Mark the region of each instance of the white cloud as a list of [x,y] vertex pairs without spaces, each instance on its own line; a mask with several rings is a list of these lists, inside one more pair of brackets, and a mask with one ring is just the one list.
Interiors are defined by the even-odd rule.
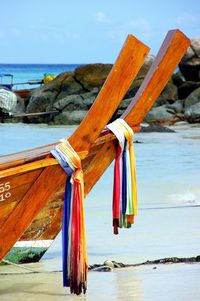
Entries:
[[177,19],[176,17],[175,21],[177,25],[183,27],[181,26],[186,26],[192,28],[190,27],[195,27],[200,26],[200,15],[191,13],[187,13],[187,12],[181,15],[177,16]]
[[132,34],[139,38],[140,39],[145,40],[154,35],[153,31],[150,24],[147,20],[143,18],[139,18],[139,19],[132,20],[119,24],[117,25],[119,26],[114,26],[113,28],[109,30],[107,34],[108,38],[114,41],[123,41],[127,35],[128,34]]
[[80,34],[76,32],[68,31],[63,30],[63,28],[58,26],[51,26],[43,24],[41,25],[30,25],[28,26],[28,30],[31,31],[32,36],[34,35],[37,37],[41,37],[43,41],[45,41],[51,38],[52,38],[60,42],[64,42],[67,40],[76,40],[80,38]]
[[121,29],[111,29],[113,30],[109,30],[107,33],[107,37],[111,40],[114,41],[121,42],[123,41],[125,36],[127,35],[125,30]]
[[129,21],[127,25],[134,30],[147,31],[151,30],[150,29],[150,24],[147,20],[143,18],[138,18],[140,19],[137,19]]
[[110,23],[110,19],[102,12],[100,11],[96,13],[95,16],[95,21],[98,23]]
[[66,32],[55,32],[53,35],[54,38],[59,41],[65,42],[67,40],[76,40],[80,38],[80,34],[72,32],[68,32],[70,31]]

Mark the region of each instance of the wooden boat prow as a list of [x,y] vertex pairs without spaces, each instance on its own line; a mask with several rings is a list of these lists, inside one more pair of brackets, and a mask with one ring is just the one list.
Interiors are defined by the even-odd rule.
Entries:
[[[4,258],[12,246],[19,240],[53,240],[61,229],[61,224],[64,187],[66,176],[56,160],[50,156],[50,151],[55,144],[42,147],[6,156],[0,157],[0,253],[0,259]],[[73,147],[78,153],[81,159],[84,172],[85,188],[85,196],[89,192],[115,157],[117,143],[115,137],[108,131],[102,131],[116,110],[143,63],[148,52],[149,48],[134,37],[129,35],[116,62],[88,114],[77,129],[68,140]],[[125,112],[122,116],[135,131],[139,131],[140,124],[167,83],[173,71],[189,45],[189,40],[180,30],[171,30],[167,35],[155,60],[137,94]]]

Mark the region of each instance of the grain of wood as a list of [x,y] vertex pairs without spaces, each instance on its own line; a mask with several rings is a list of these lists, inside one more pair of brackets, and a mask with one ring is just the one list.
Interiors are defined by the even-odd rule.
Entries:
[[[76,151],[82,151],[86,156],[89,151],[92,142],[94,142],[117,108],[143,63],[148,52],[149,48],[131,35],[129,35],[122,49],[118,58],[111,71],[96,100],[78,129],[68,140]],[[54,165],[45,167],[32,186],[10,214],[2,226],[0,233],[0,259],[2,259],[13,245],[22,235],[27,228],[42,209],[51,199],[55,197],[59,190],[64,187],[66,176],[59,165]],[[6,173],[5,166],[16,169],[18,167],[20,173],[34,153],[37,153],[37,158],[41,158],[45,151],[41,154],[36,150],[32,150],[25,159],[19,155],[12,157],[18,161],[12,165],[12,160],[7,163],[5,158],[1,160],[1,174]],[[38,167],[37,159],[34,165]],[[10,170],[7,175],[7,179],[9,179],[8,175]]]

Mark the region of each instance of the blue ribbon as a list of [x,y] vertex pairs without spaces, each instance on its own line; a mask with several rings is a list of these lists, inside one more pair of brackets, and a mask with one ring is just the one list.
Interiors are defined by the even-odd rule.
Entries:
[[59,153],[56,149],[52,149],[54,150],[51,150],[52,155],[54,156],[61,166],[65,172],[68,176],[72,176],[71,175],[73,172],[72,168],[69,165],[65,160],[61,153]]
[[69,225],[71,213],[71,195],[72,191],[71,178],[73,171],[72,169],[64,159],[60,153],[55,149],[51,151],[52,155],[56,158],[67,175],[66,186],[65,184],[64,201],[63,207],[62,226],[62,256],[63,276],[63,285],[64,287],[68,287],[71,285],[70,284],[67,271],[68,260],[70,260],[68,257],[68,247],[70,242],[69,241]]
[[66,182],[64,197],[63,215],[62,222],[62,254],[63,274],[63,285],[64,287],[68,287],[70,285],[68,276],[67,272],[68,256],[69,236],[69,225],[71,209],[71,184],[70,182],[71,178],[72,177],[68,176]]

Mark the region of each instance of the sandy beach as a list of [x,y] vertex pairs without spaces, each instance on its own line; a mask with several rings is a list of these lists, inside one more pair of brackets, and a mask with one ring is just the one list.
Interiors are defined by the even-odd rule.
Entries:
[[[200,30],[200,6],[198,0],[182,1],[104,1],[38,1],[1,1],[1,16],[0,39],[1,44],[0,77],[0,301],[194,301],[200,301]],[[68,146],[53,147],[67,139],[75,152],[69,152]],[[78,293],[85,289],[87,294],[71,295],[69,287],[63,287],[63,283],[71,285],[71,291]],[[120,148],[124,163],[111,162],[115,155],[118,161]],[[71,186],[59,164],[64,163],[68,180],[71,175]],[[124,119],[115,123],[113,135],[109,124],[119,118]],[[135,158],[131,152],[132,144],[133,139]],[[133,130],[133,135],[127,126],[126,121]],[[120,138],[118,147],[115,138]]]
[[[181,301],[199,301],[200,289],[199,285],[200,269],[200,264],[167,264],[165,265],[152,265],[133,268],[117,269],[112,272],[89,272],[88,277],[88,290],[86,296],[73,296],[69,294],[69,290],[62,287],[62,276],[61,272],[57,272],[33,274],[27,273],[23,274],[19,273],[20,271],[12,268],[6,269],[1,268],[0,272],[7,271],[8,275],[1,275],[0,280],[0,291],[1,301],[11,300],[14,301],[25,300],[30,301],[39,300],[43,301],[50,300],[60,301],[65,300],[79,300],[98,301],[111,300],[128,301],[132,300],[137,301],[144,301],[148,300],[161,301]],[[31,267],[37,270],[37,264]],[[10,274],[14,272],[18,274]]]
[[[199,185],[200,167],[199,163],[200,143],[200,130],[198,126],[179,125],[173,127],[177,133],[140,133],[134,138],[143,143],[135,144],[137,163],[137,172],[139,203],[139,213],[135,225],[131,229],[120,230],[119,236],[113,236],[111,222],[112,184],[112,165],[85,201],[86,225],[87,229],[87,245],[89,264],[102,263],[107,259],[130,264],[172,256],[189,257],[199,255],[200,239],[200,225],[199,221],[200,205],[200,190]],[[152,300],[190,300],[195,301],[199,300],[200,290],[199,285],[200,263],[154,265],[117,269],[110,272],[89,272],[88,281],[88,290],[86,296],[71,296],[68,289],[62,287],[61,261],[61,235],[59,235],[40,263],[25,265],[38,273],[31,273],[20,268],[9,266],[0,266],[0,300],[7,300],[11,301],[20,300],[111,300],[137,300],[141,301]],[[28,141],[30,147],[40,145],[42,138],[46,144],[61,138],[68,130],[69,136],[72,130],[65,127],[26,126],[18,124],[15,128],[15,132],[23,133],[23,141]],[[14,139],[11,125],[3,125],[1,131],[5,131],[4,144],[9,146],[8,152],[17,151],[27,146],[15,143],[11,145],[6,141]],[[31,141],[27,137],[35,137],[35,141]]]

